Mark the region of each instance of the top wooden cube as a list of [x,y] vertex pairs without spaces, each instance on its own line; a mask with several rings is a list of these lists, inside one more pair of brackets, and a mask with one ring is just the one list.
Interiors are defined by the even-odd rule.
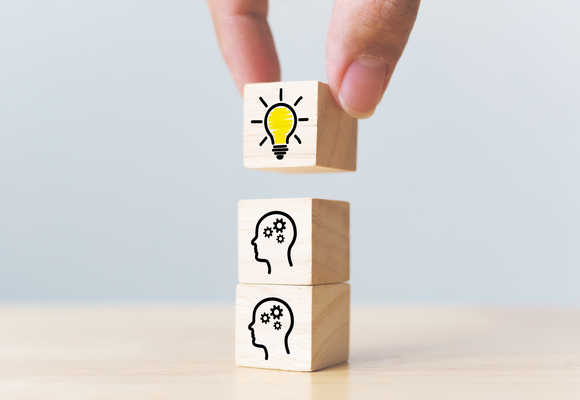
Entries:
[[300,173],[323,172],[356,171],[357,120],[344,112],[335,102],[327,84],[315,81],[304,82],[283,82],[247,84],[244,89],[244,164],[245,168],[287,173]]

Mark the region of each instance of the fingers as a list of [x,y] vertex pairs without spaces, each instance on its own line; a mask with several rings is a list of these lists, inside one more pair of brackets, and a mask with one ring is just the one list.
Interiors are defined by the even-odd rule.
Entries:
[[371,116],[381,99],[409,37],[417,15],[420,0],[335,0],[327,41],[327,74],[330,87],[335,99],[348,113],[357,118],[367,118]]
[[268,0],[208,0],[209,6],[221,51],[224,58],[239,91],[243,93],[243,88],[246,83],[280,81],[280,67],[271,32],[267,22]]

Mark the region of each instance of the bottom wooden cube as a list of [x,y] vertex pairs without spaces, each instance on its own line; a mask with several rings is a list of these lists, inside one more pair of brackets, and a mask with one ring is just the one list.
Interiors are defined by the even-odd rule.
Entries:
[[314,371],[346,361],[349,353],[350,285],[346,283],[308,286],[239,284],[237,288],[236,305],[236,363],[241,366],[298,371]]

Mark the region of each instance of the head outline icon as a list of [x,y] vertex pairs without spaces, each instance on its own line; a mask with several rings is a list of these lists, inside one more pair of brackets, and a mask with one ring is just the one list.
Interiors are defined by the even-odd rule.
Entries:
[[[269,360],[269,351],[267,345],[262,343],[258,343],[254,326],[257,322],[260,325],[265,324],[275,332],[281,330],[288,324],[287,320],[289,319],[288,329],[284,332],[283,347],[287,355],[291,354],[288,342],[289,337],[294,325],[294,315],[292,310],[286,301],[276,297],[269,297],[263,299],[256,304],[252,313],[252,320],[248,326],[248,328],[251,332],[252,344],[255,347],[263,349],[265,356],[265,360]],[[278,304],[274,304],[272,308],[266,307],[271,311],[268,313],[264,313],[258,318],[255,316],[262,305],[269,302],[282,304],[284,308],[280,307]],[[288,314],[283,323],[279,323],[282,318],[287,310]],[[277,346],[270,344],[271,349]]]
[[[267,273],[271,275],[272,269],[272,258],[276,258],[270,254],[260,256],[258,240],[261,240],[262,236],[271,241],[271,244],[274,245],[277,253],[286,249],[285,257],[287,260],[288,266],[293,267],[291,252],[297,237],[297,227],[292,217],[287,213],[280,211],[270,211],[263,215],[256,223],[254,236],[250,243],[254,248],[254,257],[256,261],[266,263],[268,268]],[[269,220],[267,224],[263,224],[263,222],[273,216],[280,216],[280,218],[276,218],[271,227]],[[288,231],[291,227],[292,240],[288,241]],[[283,245],[278,250],[278,245]],[[285,244],[288,243],[287,248]],[[273,247],[269,245],[270,249]],[[290,223],[289,227],[287,222]]]

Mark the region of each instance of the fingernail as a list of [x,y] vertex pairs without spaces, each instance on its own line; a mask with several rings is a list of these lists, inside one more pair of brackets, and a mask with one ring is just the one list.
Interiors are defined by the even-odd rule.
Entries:
[[370,117],[373,113],[381,98],[383,87],[387,73],[388,64],[380,59],[372,57],[361,57],[354,60],[348,68],[339,91],[339,100],[344,110],[351,115],[357,118],[361,119]]

